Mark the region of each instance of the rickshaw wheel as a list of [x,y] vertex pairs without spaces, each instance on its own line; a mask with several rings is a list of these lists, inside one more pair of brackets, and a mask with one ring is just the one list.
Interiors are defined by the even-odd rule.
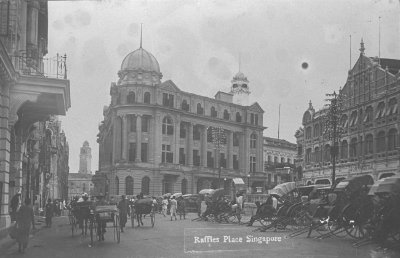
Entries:
[[92,219],[94,218],[90,219],[90,223],[89,225],[90,229],[91,245],[92,246],[93,246],[94,240],[94,239],[96,236],[96,232],[94,232],[96,228],[94,219]]

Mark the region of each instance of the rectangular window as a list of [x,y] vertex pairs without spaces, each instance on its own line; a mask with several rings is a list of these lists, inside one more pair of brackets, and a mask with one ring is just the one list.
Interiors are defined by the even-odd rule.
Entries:
[[141,143],[141,161],[143,162],[147,162],[148,160],[148,143]]
[[200,140],[200,128],[196,126],[194,126],[193,129],[193,140]]
[[193,165],[196,166],[200,166],[200,159],[199,150],[193,150]]
[[185,152],[184,148],[180,148],[179,151],[179,164],[184,165],[187,163],[185,162],[186,160]]
[[239,134],[238,133],[234,133],[233,136],[233,146],[239,146]]
[[255,114],[255,123],[253,124],[258,125],[258,116],[259,115]]
[[250,156],[250,172],[254,172],[252,173],[256,172],[256,157],[254,156]]
[[170,145],[162,144],[162,163],[173,163],[173,152],[171,152],[171,147]]
[[180,125],[180,138],[184,138],[182,139],[186,138],[186,128],[184,124],[182,122]]
[[142,127],[141,125],[142,129],[142,132],[148,132],[149,124],[149,118],[146,116],[142,116]]
[[169,106],[169,102],[168,95],[167,93],[163,93],[163,106]]
[[254,119],[255,121],[254,116],[254,115],[252,112],[250,115],[250,124],[254,124]]
[[130,132],[136,132],[136,126],[137,128],[136,124],[137,120],[136,121],[136,116],[132,115],[129,115],[130,123]]
[[169,107],[173,108],[174,106],[174,95],[171,94],[163,93],[163,106]]
[[233,169],[237,170],[238,169],[239,169],[238,155],[233,155]]
[[136,143],[130,143],[129,146],[129,161],[133,161],[131,162],[135,161],[136,157]]
[[214,159],[212,155],[212,152],[208,151],[207,152],[207,167],[212,168],[214,167]]
[[8,35],[10,16],[10,1],[6,1],[0,1],[0,36],[6,36]]

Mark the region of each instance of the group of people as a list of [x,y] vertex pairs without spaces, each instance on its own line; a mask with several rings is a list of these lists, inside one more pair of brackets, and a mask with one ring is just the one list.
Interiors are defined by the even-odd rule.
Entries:
[[184,197],[180,196],[177,199],[174,195],[170,198],[166,197],[165,196],[161,203],[162,211],[163,216],[166,217],[168,214],[168,210],[171,217],[171,221],[172,221],[174,217],[176,221],[177,219],[177,214],[179,215],[180,219],[186,219],[186,210]]

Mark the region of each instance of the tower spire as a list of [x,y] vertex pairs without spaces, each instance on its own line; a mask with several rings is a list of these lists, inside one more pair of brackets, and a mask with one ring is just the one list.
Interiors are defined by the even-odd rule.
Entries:
[[141,22],[141,26],[140,39],[140,48],[142,48],[142,24]]
[[359,49],[361,53],[360,54],[364,55],[365,47],[364,46],[363,37],[361,40],[360,46],[361,45],[360,49]]
[[241,54],[239,51],[239,73],[241,70]]

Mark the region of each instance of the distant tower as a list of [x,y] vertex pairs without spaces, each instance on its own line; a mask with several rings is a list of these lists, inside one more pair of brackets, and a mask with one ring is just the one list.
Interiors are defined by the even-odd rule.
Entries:
[[91,160],[92,156],[91,155],[91,149],[89,146],[88,140],[83,143],[83,145],[80,150],[80,156],[79,173],[84,174],[92,174],[91,169]]
[[233,77],[231,89],[231,93],[233,93],[233,103],[245,106],[249,106],[249,95],[250,93],[248,85],[249,83],[246,76],[240,71],[240,60],[239,62],[239,72]]

